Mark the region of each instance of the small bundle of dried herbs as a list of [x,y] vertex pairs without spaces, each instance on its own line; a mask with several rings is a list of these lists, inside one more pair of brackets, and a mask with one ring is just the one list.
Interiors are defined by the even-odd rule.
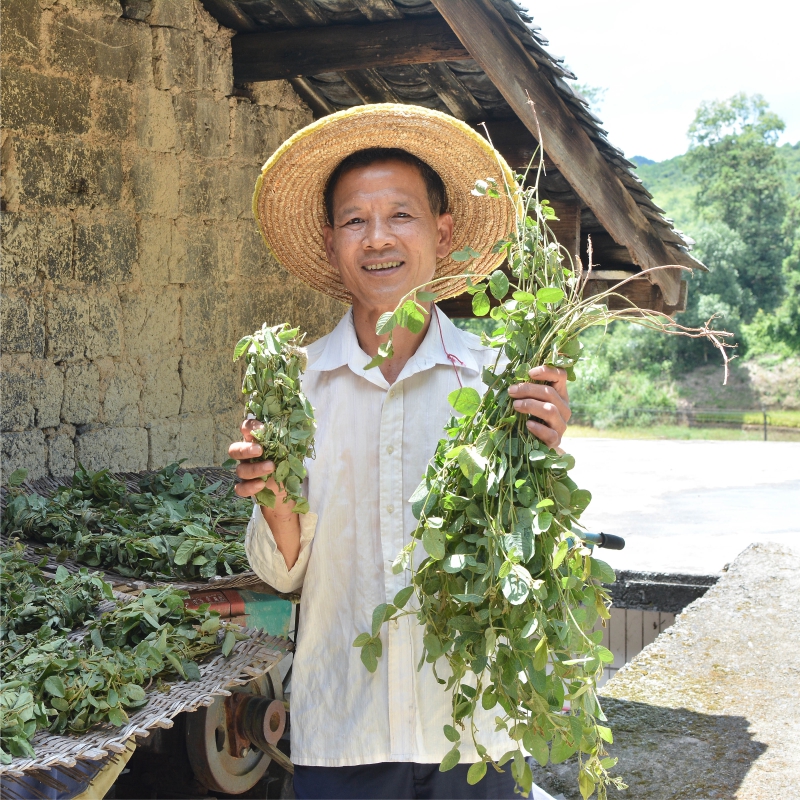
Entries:
[[[469,737],[482,759],[467,772],[470,784],[482,779],[489,766],[500,769],[508,762],[521,793],[530,794],[532,782],[528,753],[542,765],[578,755],[581,796],[606,798],[608,784],[623,788],[622,780],[608,775],[617,760],[606,756],[605,743],[613,741],[595,689],[604,668],[614,657],[602,644],[598,622],[609,618],[610,596],[603,584],[615,581],[615,572],[582,542],[580,519],[592,496],[569,477],[575,458],[547,447],[528,432],[525,417],[515,412],[508,386],[529,380],[528,370],[543,364],[564,368],[571,381],[582,350],[579,335],[589,327],[622,318],[668,333],[708,338],[725,354],[720,334],[709,329],[687,330],[664,315],[632,308],[611,311],[605,303],[610,293],[583,299],[583,281],[547,226],[554,210],[520,179],[519,186],[505,187],[517,211],[515,231],[494,249],[507,254],[512,279],[498,269],[488,279],[471,277],[467,283],[477,317],[491,311],[490,295],[500,302],[490,313],[497,327],[483,342],[498,351],[494,366],[483,371],[484,395],[469,387],[454,391],[448,398],[455,412],[420,485],[411,498],[418,525],[394,565],[395,572],[410,571],[410,585],[374,610],[372,630],[355,638],[367,669],[375,671],[382,649],[379,632],[384,621],[413,613],[424,627],[424,652],[419,666],[447,661],[446,679],[436,677],[452,698],[452,721],[442,732],[453,745],[439,768],[449,770],[459,762],[461,738]],[[431,284],[404,297],[396,310],[381,317],[376,330],[385,335],[400,325],[421,331]],[[478,706],[495,711],[496,730],[506,730],[514,746],[495,763],[481,742],[473,716]],[[503,189],[488,181],[477,181],[474,193],[499,199]],[[391,338],[370,366],[391,354]],[[469,249],[454,255],[465,261],[477,255]],[[425,549],[424,557],[413,557],[420,541]],[[415,596],[414,608],[403,610]]]
[[[184,608],[186,593],[170,589],[147,589],[136,599],[94,618],[98,599],[112,599],[111,587],[97,574],[80,573],[71,575],[60,565],[54,578],[48,578],[38,566],[23,560],[19,544],[1,552],[3,585],[13,587],[14,595],[3,603],[0,636],[0,763],[8,764],[13,757],[35,757],[31,741],[37,730],[47,729],[55,733],[81,733],[104,721],[120,727],[128,722],[128,713],[145,706],[148,699],[145,688],[165,677],[179,676],[186,681],[201,678],[196,661],[221,647],[224,654],[229,655],[237,639],[246,638],[236,627],[223,622],[205,606],[197,610]],[[83,638],[70,637],[74,623],[93,617]],[[15,597],[21,594],[24,602],[15,603]]]
[[[302,344],[305,335],[285,324],[267,328],[265,323],[261,329],[239,341],[234,352],[234,361],[244,356],[247,363],[241,391],[247,396],[246,411],[264,424],[252,432],[253,436],[263,448],[262,456],[257,460],[272,460],[275,466],[274,477],[279,487],[286,490],[288,498],[296,503],[294,509],[295,513],[307,513],[308,503],[301,493],[302,482],[307,473],[303,459],[314,458],[314,436],[316,428],[313,409],[301,389],[300,378],[307,364],[307,356]],[[276,499],[273,491],[266,487],[255,498],[259,504],[272,508]]]
[[94,473],[80,466],[74,474],[71,487],[62,489],[50,497],[25,493],[18,488],[26,478],[22,469],[10,476],[9,491],[12,496],[4,513],[0,529],[6,537],[18,536],[49,544],[60,558],[70,558],[92,567],[101,567],[128,577],[189,580],[243,572],[249,569],[243,542],[252,505],[234,494],[233,485],[223,494],[218,493],[221,482],[206,486],[203,478],[179,472],[179,463],[174,463],[140,480],[140,493],[130,493],[123,483],[112,478],[105,469]]

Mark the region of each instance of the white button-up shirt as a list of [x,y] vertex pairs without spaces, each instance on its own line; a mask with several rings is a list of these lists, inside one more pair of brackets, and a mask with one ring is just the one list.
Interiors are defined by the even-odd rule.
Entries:
[[[370,358],[359,346],[350,311],[331,334],[310,345],[303,389],[314,408],[317,421],[316,458],[307,462],[309,513],[301,515],[301,550],[295,565],[289,570],[257,505],[247,531],[246,550],[254,572],[278,590],[286,592],[302,588],[300,624],[292,678],[292,758],[297,765],[342,766],[392,761],[438,763],[452,746],[441,729],[452,720],[450,694],[436,682],[430,663],[417,670],[422,653],[423,628],[413,614],[382,626],[383,653],[375,673],[368,673],[352,640],[370,629],[373,608],[388,601],[409,582],[409,573],[392,574],[392,563],[417,525],[408,499],[419,483],[452,412],[447,397],[459,384],[448,353],[454,356],[462,383],[483,392],[482,367],[494,363],[498,351],[482,346],[477,336],[458,329],[440,312],[433,318],[426,336],[393,385],[389,385],[378,368],[363,370]],[[510,748],[506,734],[494,732],[494,713],[479,708],[476,715],[480,741],[496,759]],[[461,750],[462,764],[480,760],[465,730]],[[450,669],[443,658],[436,671],[446,678]]]

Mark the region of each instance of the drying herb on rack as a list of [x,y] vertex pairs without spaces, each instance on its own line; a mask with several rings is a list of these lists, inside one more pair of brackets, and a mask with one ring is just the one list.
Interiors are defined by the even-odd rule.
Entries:
[[204,479],[179,470],[179,463],[174,463],[139,481],[140,493],[130,492],[123,483],[111,477],[105,469],[93,473],[80,465],[74,474],[71,487],[59,490],[50,497],[24,492],[18,488],[25,479],[24,471],[14,472],[9,482],[10,499],[3,515],[0,531],[7,537],[17,536],[49,544],[59,558],[70,558],[92,567],[100,567],[128,577],[193,580],[243,572],[249,569],[243,543],[252,505],[234,495],[232,483],[226,492],[220,494],[221,480],[207,487]]
[[[307,473],[303,459],[314,457],[314,436],[316,428],[313,409],[301,389],[300,378],[307,364],[306,351],[301,347],[305,334],[299,335],[299,329],[284,324],[269,328],[264,324],[261,329],[239,341],[234,350],[234,362],[244,355],[246,366],[241,393],[247,395],[246,412],[252,415],[264,425],[253,431],[253,436],[263,448],[262,456],[257,460],[272,460],[275,466],[274,477],[278,485],[286,490],[288,499],[295,501],[294,512],[302,513],[308,512],[308,503],[301,493],[301,484]],[[255,498],[258,503],[271,508],[275,503],[275,494],[266,487]]]
[[[25,605],[4,605],[2,612],[3,629],[0,644],[0,763],[9,764],[12,757],[35,757],[31,741],[38,730],[47,729],[55,733],[80,733],[99,723],[108,722],[118,727],[128,722],[128,713],[147,705],[146,687],[163,678],[178,676],[187,681],[201,678],[197,661],[217,649],[229,656],[237,639],[247,638],[236,627],[224,622],[206,606],[196,610],[184,608],[185,593],[168,588],[148,589],[132,602],[117,602],[116,607],[93,618],[83,633],[71,634],[71,623],[92,614],[99,598],[113,598],[111,587],[96,574],[69,575],[62,566],[51,582],[40,569],[21,558],[21,548],[16,544],[1,553],[4,580],[19,588],[28,586]],[[43,621],[39,628],[32,627],[31,619]],[[62,615],[66,597],[70,610]]]
[[[617,760],[606,756],[605,744],[613,740],[596,693],[597,681],[614,656],[602,644],[598,621],[609,618],[610,595],[603,585],[616,579],[612,568],[596,558],[581,539],[580,518],[592,496],[569,477],[575,458],[547,447],[527,431],[524,417],[514,410],[508,386],[529,379],[528,370],[543,364],[564,368],[571,381],[582,351],[579,335],[589,327],[624,319],[671,334],[709,338],[725,354],[724,334],[705,329],[686,329],[662,314],[635,309],[610,310],[605,303],[611,292],[584,299],[582,279],[546,224],[555,216],[550,205],[522,183],[506,188],[517,211],[515,231],[495,249],[508,255],[512,278],[498,270],[486,278],[469,277],[468,286],[476,316],[489,314],[491,296],[502,302],[491,310],[497,329],[483,342],[498,350],[495,364],[483,372],[484,394],[466,386],[448,396],[454,412],[421,484],[410,499],[419,523],[394,563],[395,572],[410,571],[410,585],[374,610],[372,629],[354,641],[368,670],[375,671],[382,649],[379,632],[384,621],[413,613],[424,627],[422,661],[437,666],[443,658],[448,666],[439,681],[452,696],[452,721],[442,733],[453,745],[439,768],[449,770],[459,762],[461,738],[471,738],[481,759],[469,769],[468,782],[479,782],[491,763],[500,768],[508,762],[519,789],[529,795],[533,777],[525,758],[528,753],[542,765],[578,755],[581,796],[606,798],[608,784],[623,788],[621,779],[608,775]],[[431,299],[430,283],[423,294],[415,291],[404,297],[394,313],[384,314],[376,332],[389,335],[399,325],[421,329],[422,303]],[[473,716],[478,706],[495,712],[496,730],[506,730],[514,746],[495,763],[481,743]],[[505,189],[487,181],[477,181],[475,194],[498,197]],[[392,353],[390,338],[371,366]],[[421,541],[426,555],[414,554]],[[404,610],[414,595],[416,608]]]

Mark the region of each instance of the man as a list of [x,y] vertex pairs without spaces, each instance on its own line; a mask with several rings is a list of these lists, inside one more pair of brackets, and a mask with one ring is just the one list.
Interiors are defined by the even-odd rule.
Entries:
[[[383,626],[383,655],[374,675],[366,671],[352,642],[358,634],[369,629],[372,609],[407,584],[408,574],[394,575],[390,565],[416,525],[407,500],[422,476],[450,413],[447,394],[461,384],[482,390],[481,370],[498,356],[431,306],[422,331],[395,330],[393,356],[376,369],[363,369],[386,338],[375,334],[376,321],[413,289],[464,270],[449,254],[468,245],[480,253],[470,267],[477,273],[491,272],[499,262],[491,247],[510,230],[514,213],[508,198],[478,198],[469,193],[476,179],[491,176],[500,183],[513,179],[507,166],[480,136],[454,118],[415,106],[364,106],[324,118],[295,135],[269,160],[256,187],[255,208],[268,246],[285,267],[314,286],[353,305],[334,331],[310,346],[303,386],[317,416],[316,458],[307,464],[309,513],[298,515],[270,477],[271,462],[247,462],[262,452],[250,435],[254,421],[242,424],[243,440],[230,446],[230,455],[239,460],[237,493],[251,497],[267,485],[279,495],[274,509],[255,507],[245,546],[254,571],[282,592],[303,588],[302,619],[294,662],[292,704],[292,750],[297,798],[414,797],[513,797],[511,771],[490,771],[474,788],[465,782],[468,765],[480,759],[469,743],[462,746],[462,764],[443,774],[437,766],[451,746],[441,731],[451,716],[449,699],[426,663],[418,672],[423,631],[412,615]],[[542,366],[531,371],[532,382],[512,387],[517,412],[531,416],[529,431],[552,447],[558,447],[570,414],[564,371]],[[509,748],[505,733],[494,733],[493,713],[476,712],[480,740],[496,759]],[[463,290],[463,279],[433,283],[441,298]]]

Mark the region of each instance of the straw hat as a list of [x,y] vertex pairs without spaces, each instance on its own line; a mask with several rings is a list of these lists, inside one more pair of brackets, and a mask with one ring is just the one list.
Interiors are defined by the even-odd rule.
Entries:
[[[438,261],[436,278],[465,272],[466,268],[477,274],[491,273],[504,259],[504,255],[491,252],[493,245],[508,234],[513,224],[513,205],[504,195],[497,199],[471,195],[476,179],[494,178],[500,187],[513,184],[513,171],[485,139],[466,124],[444,113],[416,106],[393,104],[361,105],[324,117],[294,134],[268,159],[256,184],[252,207],[266,244],[280,264],[310,286],[341,301],[351,302],[351,295],[341,282],[339,273],[326,258],[322,233],[326,218],[323,195],[328,178],[338,163],[357,150],[375,147],[402,148],[423,160],[441,176],[447,191],[448,207],[454,219],[452,253],[468,246],[482,254],[467,265],[448,256]],[[465,290],[465,280],[459,279],[435,286],[440,299],[456,296]]]

